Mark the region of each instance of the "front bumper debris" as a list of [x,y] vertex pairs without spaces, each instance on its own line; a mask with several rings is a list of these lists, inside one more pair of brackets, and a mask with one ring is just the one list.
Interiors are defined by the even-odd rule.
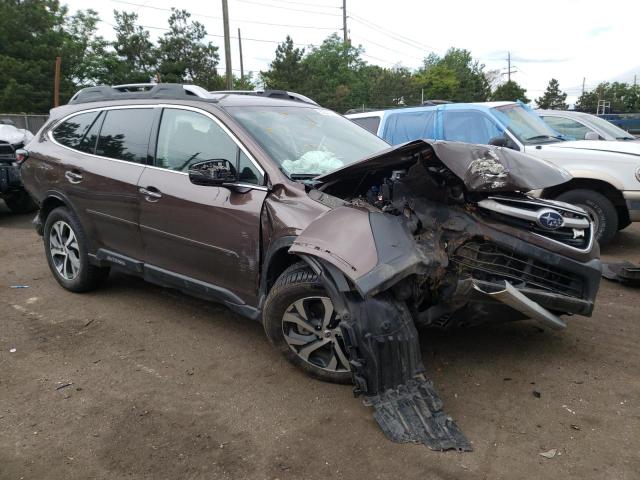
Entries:
[[445,450],[454,449],[460,451],[472,451],[471,445],[452,418],[442,411],[443,403],[433,387],[433,383],[422,375],[418,375],[405,383],[378,395],[365,397],[364,402],[366,406],[371,406],[375,409],[374,416],[378,424],[388,438],[397,443],[421,443],[433,450]]

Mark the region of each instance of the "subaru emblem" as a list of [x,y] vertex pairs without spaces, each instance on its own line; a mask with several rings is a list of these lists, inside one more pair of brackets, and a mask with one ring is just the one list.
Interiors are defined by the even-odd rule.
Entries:
[[550,230],[554,230],[562,227],[564,223],[564,219],[562,215],[556,211],[551,209],[543,209],[538,212],[537,222],[539,226]]

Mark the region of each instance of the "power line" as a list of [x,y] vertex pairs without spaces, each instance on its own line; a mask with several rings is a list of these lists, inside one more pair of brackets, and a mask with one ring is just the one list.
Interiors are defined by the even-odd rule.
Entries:
[[[309,25],[296,25],[276,23],[256,21],[255,20],[233,19],[234,22],[241,23],[247,23],[271,26],[279,26],[293,28],[298,28],[320,30],[337,30],[335,27],[321,27]],[[171,8],[160,7],[121,0],[110,0],[111,2],[154,10],[172,12]],[[222,17],[199,13],[189,12],[192,16],[197,17],[219,20],[223,19]]]
[[257,5],[264,6],[271,8],[275,8],[306,13],[311,13],[317,15],[334,16],[339,17],[343,14],[336,13],[320,12],[300,9],[289,7],[281,6],[259,2],[251,0],[235,0],[239,2]]
[[312,3],[301,2],[284,0],[271,0],[280,3],[299,5],[308,6],[319,8],[338,9],[342,8],[338,6],[324,5],[323,5]]
[[405,36],[389,30],[359,16],[351,14],[350,17],[357,22],[367,27],[378,31],[398,41],[418,49],[430,51],[435,51],[435,48],[417,41]]
[[422,58],[417,56],[411,55],[406,54],[405,52],[401,52],[398,50],[393,49],[381,44],[377,43],[366,38],[361,36],[358,37],[369,44],[371,44],[387,50],[401,55],[410,57],[416,59],[420,61],[425,60]]

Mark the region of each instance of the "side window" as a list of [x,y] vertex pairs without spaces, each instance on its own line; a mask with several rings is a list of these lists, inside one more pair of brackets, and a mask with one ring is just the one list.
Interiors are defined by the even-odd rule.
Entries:
[[256,167],[253,163],[247,156],[244,152],[240,151],[238,167],[239,177],[239,181],[243,183],[261,185],[264,183],[264,179],[263,175]]
[[592,131],[591,129],[576,121],[567,118],[552,116],[542,116],[543,120],[552,128],[563,135],[574,138],[578,140],[581,140],[585,138],[586,133]]
[[488,144],[491,138],[504,134],[486,115],[476,111],[467,111],[445,110],[442,112],[443,124],[443,140],[456,141],[478,144]]
[[92,154],[95,152],[97,140],[102,122],[106,112],[100,112],[99,114],[78,145],[77,149],[83,152]]
[[105,111],[106,116],[102,125],[97,143],[96,154],[115,159],[142,163],[146,162],[149,141],[154,115],[154,109],[150,108],[140,109],[117,109]]
[[389,114],[385,123],[382,138],[393,145],[415,140],[435,137],[434,130],[436,113],[436,109],[431,109],[414,112],[400,112]]
[[157,143],[156,158],[156,166],[182,172],[186,172],[191,164],[208,160],[225,159],[237,166],[240,182],[254,184],[262,184],[264,179],[262,174],[245,154],[241,151],[233,140],[218,124],[208,117],[202,114],[186,110],[167,108],[163,111]]
[[78,149],[88,131],[97,123],[99,112],[88,112],[76,115],[68,119],[62,123],[53,130],[53,138],[61,144],[70,148]]
[[380,117],[376,116],[371,116],[373,117],[369,117],[351,118],[350,120],[360,126],[372,133],[377,135],[378,130],[380,122]]

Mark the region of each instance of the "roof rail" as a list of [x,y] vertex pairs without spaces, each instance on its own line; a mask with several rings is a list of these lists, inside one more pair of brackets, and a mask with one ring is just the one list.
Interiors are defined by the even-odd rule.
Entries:
[[130,99],[187,99],[195,97],[212,100],[212,98],[204,88],[194,85],[187,85],[168,83],[150,84],[134,84],[111,86],[104,85],[84,88],[79,91],[69,100],[69,104],[79,104],[111,100]]
[[298,93],[289,91],[270,89],[264,90],[234,90],[214,91],[210,91],[209,94],[228,95],[246,95],[261,96],[269,98],[276,98],[301,102],[315,105],[319,104],[310,98]]

